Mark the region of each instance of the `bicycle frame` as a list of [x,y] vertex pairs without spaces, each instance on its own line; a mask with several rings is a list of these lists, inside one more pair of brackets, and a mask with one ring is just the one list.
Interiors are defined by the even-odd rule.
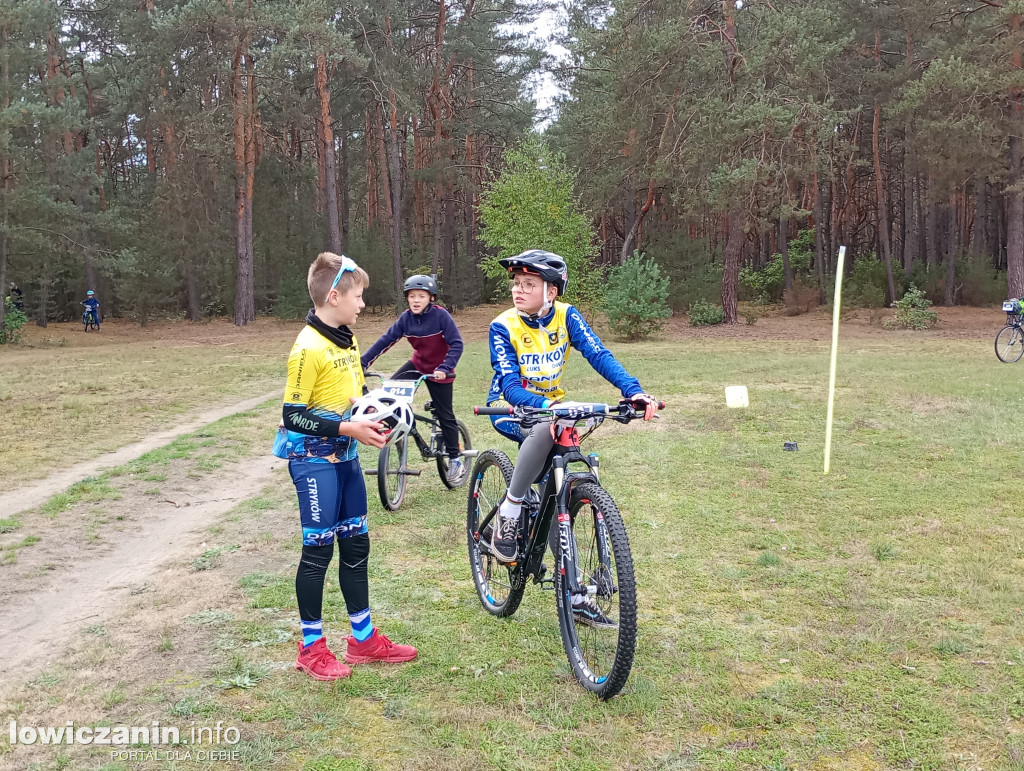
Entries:
[[[438,419],[428,416],[413,412],[416,422],[410,431],[409,435],[415,442],[423,458],[428,459],[437,457],[442,453],[435,447],[436,437],[440,435],[437,428],[438,424]],[[416,426],[421,422],[431,425],[429,442],[425,441]]]
[[[590,481],[598,484],[599,459],[596,454],[585,455],[581,452],[579,433],[574,427],[564,429],[551,453],[542,473],[543,486],[540,495],[540,504],[536,515],[524,511],[524,516],[530,517],[529,530],[520,528],[525,534],[525,561],[512,569],[510,578],[517,587],[534,575],[534,583],[543,582],[546,571],[543,560],[548,545],[560,561],[555,569],[565,576],[572,596],[587,595],[588,589],[580,585],[578,578],[575,540],[572,535],[568,505],[572,487],[579,482]],[[601,563],[610,567],[608,535],[600,527],[598,549]],[[567,472],[568,465],[574,463],[585,464],[587,471]],[[496,514],[496,508],[480,523],[479,530],[483,531]],[[557,521],[557,529],[551,530],[552,521]]]

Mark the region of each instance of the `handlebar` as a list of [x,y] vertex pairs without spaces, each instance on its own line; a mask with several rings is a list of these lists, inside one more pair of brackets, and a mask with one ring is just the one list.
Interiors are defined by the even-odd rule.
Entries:
[[[375,377],[381,380],[382,382],[388,380],[394,380],[385,376],[381,373],[374,371],[364,371],[364,377]],[[430,375],[422,375],[414,379],[400,380],[397,382],[412,382],[419,384],[425,380],[430,379]]]
[[[630,400],[623,400],[614,405],[594,403],[584,403],[554,404],[546,408],[524,406],[478,407],[473,408],[474,414],[485,416],[506,416],[522,418],[530,416],[549,415],[557,419],[582,420],[594,417],[610,417],[621,422],[626,422],[643,416],[643,411],[635,408]],[[658,410],[666,409],[665,401],[658,401]]]

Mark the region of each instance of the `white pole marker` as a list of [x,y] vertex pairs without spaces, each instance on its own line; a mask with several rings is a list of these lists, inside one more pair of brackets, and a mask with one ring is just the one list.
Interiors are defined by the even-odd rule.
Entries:
[[828,396],[827,417],[824,457],[824,474],[829,474],[835,385],[837,362],[837,354],[841,301],[841,289],[844,267],[846,247],[840,245],[836,269],[836,279],[833,306],[833,327]]

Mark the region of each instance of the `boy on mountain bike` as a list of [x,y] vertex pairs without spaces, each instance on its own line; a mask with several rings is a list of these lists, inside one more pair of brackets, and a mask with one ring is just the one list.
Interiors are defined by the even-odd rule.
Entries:
[[448,311],[437,304],[437,283],[432,277],[425,275],[413,275],[404,283],[404,292],[409,309],[362,355],[361,362],[364,370],[402,338],[407,338],[413,349],[413,356],[393,375],[392,379],[417,378],[421,375],[429,375],[426,384],[435,408],[449,460],[447,475],[448,483],[459,484],[466,468],[460,455],[458,428],[452,404],[452,397],[455,368],[463,350],[463,343],[460,333]]
[[[487,399],[488,406],[503,402],[513,406],[549,407],[565,397],[561,382],[570,346],[579,350],[595,370],[620,390],[622,396],[644,411],[644,420],[653,419],[658,404],[622,366],[602,343],[574,306],[555,300],[565,292],[568,282],[566,263],[560,256],[543,250],[531,250],[498,262],[510,272],[513,307],[500,315],[490,324],[489,335],[492,365],[495,372]],[[514,471],[505,497],[500,504],[496,524],[491,533],[491,550],[500,561],[515,561],[517,533],[522,504],[531,485],[543,467],[555,441],[553,423],[547,419],[528,426],[491,417],[497,432],[521,444]],[[581,621],[597,626],[610,626],[616,623],[603,615],[591,599],[573,597]]]
[[298,495],[303,543],[295,584],[302,634],[296,667],[318,680],[333,680],[351,675],[351,669],[340,663],[328,648],[322,626],[322,603],[325,578],[338,540],[340,561],[338,577],[352,628],[344,658],[348,664],[411,661],[418,653],[412,646],[396,645],[372,626],[369,610],[367,500],[357,449],[357,442],[380,449],[385,443],[381,422],[350,420],[351,403],[361,396],[364,382],[357,341],[349,328],[365,305],[361,297],[369,281],[367,274],[347,257],[321,252],[309,269],[307,283],[314,306],[290,353],[282,422],[274,446],[274,454],[289,461],[289,471]]
[[100,302],[96,299],[94,290],[88,290],[86,299],[80,303],[86,308],[85,313],[92,313],[92,321],[98,331],[100,328],[100,321],[99,312]]

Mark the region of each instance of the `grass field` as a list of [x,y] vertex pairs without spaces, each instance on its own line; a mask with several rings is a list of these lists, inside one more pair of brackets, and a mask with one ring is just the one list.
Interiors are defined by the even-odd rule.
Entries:
[[[828,350],[825,342],[698,339],[615,347],[623,362],[670,406],[656,425],[605,426],[592,441],[602,457],[603,480],[624,513],[636,564],[640,611],[637,661],[623,695],[606,704],[587,696],[573,681],[559,639],[553,596],[531,585],[516,617],[502,621],[486,615],[476,599],[465,552],[465,491],[446,492],[427,464],[398,513],[383,513],[371,487],[371,601],[375,623],[394,639],[419,646],[420,659],[403,667],[359,667],[351,680],[316,684],[292,670],[297,635],[292,581],[300,543],[292,487],[281,470],[211,530],[206,549],[172,568],[118,617],[107,620],[5,703],[2,717],[27,725],[98,724],[233,725],[240,729],[237,768],[372,769],[1024,769],[1024,541],[1016,498],[1021,487],[1022,371],[996,361],[989,340],[956,340],[900,333],[847,341],[840,359],[831,475],[821,475]],[[0,767],[172,768],[120,761],[97,748],[11,748],[0,731]],[[483,343],[471,343],[460,368],[456,404],[479,446],[513,450],[467,409],[481,400],[490,370]],[[573,398],[613,399],[612,391],[577,358],[569,372]],[[327,638],[336,644],[347,631],[344,604],[332,578],[324,612]],[[729,383],[749,386],[750,409],[726,410],[722,388]],[[277,409],[266,408],[248,419],[269,445]],[[206,457],[200,448],[163,461],[187,474]],[[41,511],[23,515],[12,537],[29,532]],[[782,452],[783,441],[798,441],[798,452]],[[103,483],[116,488],[125,477],[111,474]],[[394,351],[382,368],[402,360]]]

